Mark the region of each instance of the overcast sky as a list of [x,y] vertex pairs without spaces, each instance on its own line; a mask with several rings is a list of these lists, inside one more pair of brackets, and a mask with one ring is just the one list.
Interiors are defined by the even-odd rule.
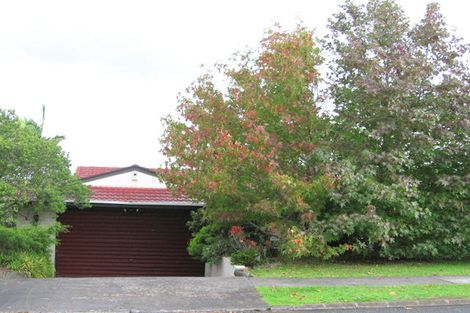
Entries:
[[[45,136],[63,135],[67,139],[61,144],[69,154],[74,168],[78,165],[127,166],[136,163],[143,166],[154,167],[162,164],[163,158],[159,153],[158,139],[162,131],[160,117],[175,112],[177,94],[182,91],[204,71],[199,65],[210,66],[216,62],[227,60],[234,52],[250,47],[256,47],[265,29],[277,22],[289,29],[301,19],[307,27],[316,28],[320,35],[324,33],[327,20],[343,1],[332,0],[278,1],[134,1],[0,1],[0,107],[16,110],[17,114],[41,122],[41,105],[46,104]],[[470,40],[469,2],[461,0],[438,1],[449,25],[466,41]],[[398,1],[412,21],[421,19],[428,1],[416,0],[410,1]]]

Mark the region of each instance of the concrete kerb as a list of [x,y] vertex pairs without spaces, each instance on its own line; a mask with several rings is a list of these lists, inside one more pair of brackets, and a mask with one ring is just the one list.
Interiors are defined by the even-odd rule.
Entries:
[[130,313],[161,313],[165,312],[178,313],[182,312],[195,313],[236,313],[234,312],[243,313],[270,312],[276,313],[274,312],[294,311],[298,312],[307,311],[325,311],[330,310],[363,309],[388,308],[399,308],[426,307],[447,306],[470,305],[470,298],[468,299],[433,299],[427,300],[405,301],[368,302],[346,303],[322,304],[317,304],[298,306],[280,306],[261,308],[244,309],[240,310],[235,309],[215,310],[184,310],[162,311],[157,311],[147,312],[130,310]]
[[466,299],[434,299],[426,300],[404,301],[396,301],[374,302],[363,302],[335,304],[320,304],[297,306],[278,306],[269,308],[269,310],[274,312],[279,311],[298,311],[327,310],[336,309],[334,310],[343,309],[355,309],[359,308],[363,309],[378,308],[387,308],[418,307],[450,306],[463,305],[470,305],[470,298]]

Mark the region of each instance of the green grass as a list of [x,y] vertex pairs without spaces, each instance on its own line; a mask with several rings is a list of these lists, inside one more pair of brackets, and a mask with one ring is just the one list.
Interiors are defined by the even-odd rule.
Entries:
[[405,276],[439,276],[462,275],[470,275],[470,261],[450,262],[393,262],[371,263],[331,263],[305,262],[288,262],[269,264],[255,268],[249,271],[257,277],[290,278],[338,277],[382,277]]
[[310,304],[329,303],[362,302],[385,301],[395,301],[418,300],[442,298],[470,298],[470,284],[454,285],[411,285],[389,286],[320,286],[298,287],[256,287],[263,299],[270,305],[276,306],[283,305],[289,305],[294,306]]

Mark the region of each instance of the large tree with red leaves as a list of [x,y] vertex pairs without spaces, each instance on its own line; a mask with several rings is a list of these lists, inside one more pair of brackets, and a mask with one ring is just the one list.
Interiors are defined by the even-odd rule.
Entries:
[[[335,106],[335,115],[327,119],[318,114],[318,96],[315,92],[321,58],[311,32],[301,27],[292,32],[270,31],[257,51],[239,55],[234,63],[217,66],[218,75],[224,78],[219,89],[212,76],[206,75],[191,86],[179,106],[180,119],[166,118],[166,131],[162,139],[163,151],[168,158],[166,169],[159,174],[170,187],[207,204],[191,225],[195,233],[189,251],[206,261],[231,252],[241,261],[272,251],[294,257],[312,256],[326,258],[345,253],[380,258],[462,258],[470,255],[470,214],[469,111],[470,77],[468,65],[468,46],[449,32],[437,4],[430,4],[423,19],[413,26],[399,6],[391,0],[372,0],[360,6],[348,0],[328,22],[330,33],[323,41],[330,63],[329,91]],[[250,251],[240,257],[239,251]]]
[[186,194],[192,198],[206,202],[206,216],[211,221],[241,224],[248,222],[275,222],[269,231],[281,236],[287,230],[285,222],[295,216],[313,212],[323,205],[325,189],[329,188],[330,178],[317,174],[311,154],[320,144],[326,122],[319,116],[315,90],[319,77],[317,67],[322,62],[312,32],[300,27],[290,33],[279,30],[269,31],[257,51],[238,55],[233,63],[217,66],[217,74],[223,77],[224,88],[218,88],[212,75],[203,76],[189,88],[187,94],[179,100],[178,111],[182,118],[165,118],[166,130],[162,140],[163,152],[167,157],[166,169],[159,173],[168,186]]

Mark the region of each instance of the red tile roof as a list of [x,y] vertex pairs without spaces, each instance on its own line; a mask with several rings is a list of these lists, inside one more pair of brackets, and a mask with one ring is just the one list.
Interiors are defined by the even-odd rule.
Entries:
[[184,204],[192,204],[197,205],[197,203],[193,203],[190,199],[182,195],[176,196],[168,189],[162,188],[141,188],[119,187],[89,186],[92,191],[92,194],[90,200],[91,203],[104,203],[111,202],[115,203],[154,204],[167,204],[171,205]]
[[149,170],[155,173],[157,169],[153,168],[143,168],[137,165],[133,165],[129,167],[107,167],[85,166],[78,166],[76,170],[75,174],[79,176],[80,179],[83,179],[100,175],[123,169],[125,169],[140,168]]
[[122,169],[122,167],[104,167],[84,166],[78,166],[76,170],[75,174],[79,176],[81,179],[94,176],[111,172],[117,170]]
[[[188,198],[182,195],[176,196],[168,189],[164,188],[147,188],[125,187],[97,186],[88,186],[92,192],[90,199],[90,203],[106,203],[129,204],[158,205],[199,205],[193,202]],[[124,169],[127,167],[105,167],[83,166],[78,166],[76,172],[80,179],[84,179]],[[140,168],[140,166],[134,165],[126,168],[132,169],[133,167]],[[149,168],[148,170],[155,172],[157,170]]]

